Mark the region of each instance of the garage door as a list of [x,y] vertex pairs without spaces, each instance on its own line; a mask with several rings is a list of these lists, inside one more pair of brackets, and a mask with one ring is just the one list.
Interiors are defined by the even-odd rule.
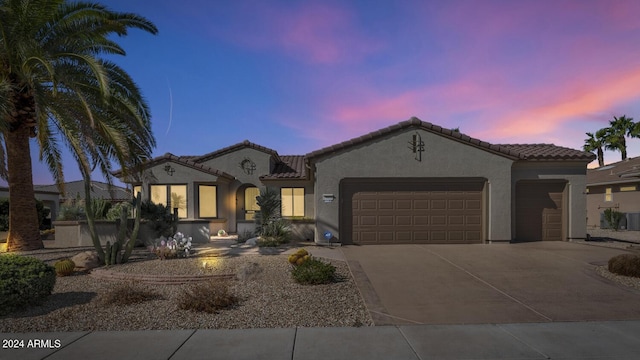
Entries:
[[403,181],[394,180],[353,180],[343,185],[343,223],[340,228],[344,231],[342,238],[356,244],[457,243],[482,243],[483,225],[482,215],[484,182],[480,180],[470,181],[453,180],[444,182],[423,180]]
[[516,184],[516,240],[521,241],[563,241],[563,194],[566,182],[520,182]]

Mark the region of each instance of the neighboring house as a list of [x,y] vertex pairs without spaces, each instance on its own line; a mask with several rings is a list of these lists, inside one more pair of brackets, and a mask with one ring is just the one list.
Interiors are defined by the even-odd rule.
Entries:
[[[35,197],[36,199],[42,201],[45,208],[50,210],[50,214],[44,226],[50,226],[51,219],[55,219],[58,213],[59,209],[59,194],[58,190],[53,191],[38,189],[34,185]],[[0,198],[9,199],[9,187],[0,187]]]
[[[35,198],[43,202],[44,207],[50,210],[50,219],[55,220],[59,213],[60,205],[69,199],[84,199],[84,181],[81,180],[64,183],[64,188],[65,194],[61,194],[56,184],[50,185],[34,185]],[[95,198],[101,198],[109,200],[113,202],[131,201],[131,191],[125,188],[113,185],[109,188],[109,184],[96,181],[92,181],[92,193]],[[0,187],[0,198],[9,198],[9,189],[6,187]]]
[[585,198],[586,165],[596,157],[592,154],[549,144],[513,145],[495,145],[414,118],[354,139],[303,155],[284,156],[271,149],[246,141],[200,156],[178,156],[167,154],[154,159],[146,165],[140,180],[124,179],[120,171],[115,174],[142,192],[143,198],[176,207],[183,222],[205,222],[212,232],[220,228],[232,232],[241,231],[252,219],[256,209],[255,196],[265,187],[275,188],[282,195],[282,216],[292,219],[295,226],[302,221],[310,226],[316,242],[332,241],[347,244],[418,243],[487,243],[501,241],[565,240],[586,237]]
[[[131,190],[118,186],[96,181],[91,181],[91,187],[92,197],[108,200],[113,203],[125,201],[131,201]],[[59,194],[59,202],[63,203],[68,200],[85,200],[84,180],[79,180],[78,181],[66,182],[63,185],[64,193],[59,193],[58,186],[56,184],[48,185],[34,185],[34,190],[41,191],[55,192]]]
[[621,225],[630,230],[640,230],[640,157],[635,157],[593,169],[587,169],[587,224],[589,228],[597,228],[606,227],[603,217],[604,209],[613,209],[626,214],[626,218]]

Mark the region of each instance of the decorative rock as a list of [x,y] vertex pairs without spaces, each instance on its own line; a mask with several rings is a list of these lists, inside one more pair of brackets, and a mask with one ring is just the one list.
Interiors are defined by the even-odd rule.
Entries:
[[101,266],[97,253],[94,251],[85,251],[74,256],[70,259],[76,264],[76,268],[83,270],[89,270]]
[[245,244],[248,245],[252,246],[256,246],[257,244],[257,238],[255,237],[253,238],[249,238],[251,239],[246,240]]

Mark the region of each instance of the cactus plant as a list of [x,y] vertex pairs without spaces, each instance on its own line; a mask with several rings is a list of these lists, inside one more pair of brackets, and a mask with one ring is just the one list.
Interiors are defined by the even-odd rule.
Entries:
[[57,261],[54,265],[55,271],[58,276],[66,276],[71,275],[74,271],[75,267],[75,263],[69,258]]

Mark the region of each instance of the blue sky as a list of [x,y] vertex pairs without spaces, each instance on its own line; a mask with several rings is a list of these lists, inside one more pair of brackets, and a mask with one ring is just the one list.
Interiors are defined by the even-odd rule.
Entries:
[[[447,128],[459,127],[463,133],[494,143],[549,143],[581,149],[586,134],[607,125],[609,120],[624,114],[640,121],[640,1],[530,0],[508,1],[221,1],[214,0],[154,1],[107,0],[101,2],[114,10],[139,13],[154,22],[160,30],[157,36],[134,30],[119,40],[128,55],[115,59],[138,83],[151,106],[153,129],[158,144],[154,157],[168,152],[178,155],[203,154],[247,139],[283,154],[304,154],[416,116]],[[34,148],[34,184],[53,183],[44,165],[37,162],[37,152]],[[68,156],[64,164],[66,181],[81,179],[75,163]],[[629,156],[640,156],[640,139],[629,141]],[[619,161],[620,153],[606,152],[605,162]]]

